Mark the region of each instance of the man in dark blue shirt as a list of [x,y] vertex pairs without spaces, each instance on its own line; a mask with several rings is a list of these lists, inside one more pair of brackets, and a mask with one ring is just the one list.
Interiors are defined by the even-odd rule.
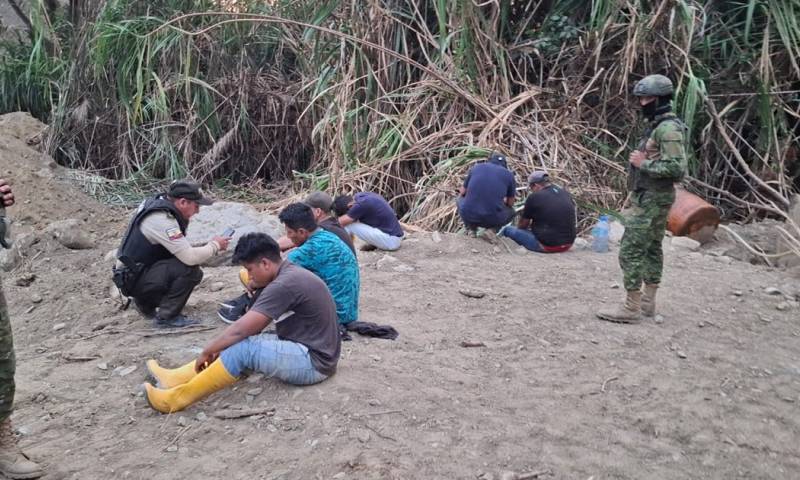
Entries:
[[333,207],[340,224],[348,232],[354,235],[372,247],[390,251],[399,250],[404,233],[393,209],[383,197],[373,192],[361,192],[352,197],[348,195],[340,195],[334,201]]
[[508,169],[505,156],[494,152],[486,162],[477,164],[471,168],[460,190],[460,196],[457,200],[458,211],[465,225],[468,234],[474,235],[479,226],[488,230],[496,230],[507,224],[513,217],[516,185],[513,173]]

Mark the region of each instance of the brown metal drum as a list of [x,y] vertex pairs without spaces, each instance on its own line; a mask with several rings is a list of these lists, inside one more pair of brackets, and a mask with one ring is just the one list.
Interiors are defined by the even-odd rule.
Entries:
[[667,229],[675,236],[687,236],[702,243],[709,241],[712,237],[720,221],[719,211],[700,197],[677,187],[675,200],[668,215]]

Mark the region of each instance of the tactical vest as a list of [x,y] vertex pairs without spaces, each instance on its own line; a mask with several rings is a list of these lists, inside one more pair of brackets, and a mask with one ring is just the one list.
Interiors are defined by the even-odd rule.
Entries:
[[[659,192],[672,191],[675,183],[682,180],[682,176],[678,178],[656,178],[652,177],[646,172],[629,164],[629,189],[634,192],[641,192],[646,190]],[[663,123],[667,121],[672,121],[677,123],[684,131],[684,141],[687,137],[687,132],[688,128],[677,116],[670,112],[658,116],[644,133],[643,137],[638,146],[638,150],[645,152],[647,142],[655,130]]]
[[182,233],[186,235],[188,223],[177,209],[174,204],[163,196],[159,195],[144,201],[130,223],[116,257],[129,269],[140,272],[159,261],[171,258],[173,254],[160,244],[151,244],[141,231],[140,226],[143,220],[152,213],[162,211],[170,213],[177,221]]

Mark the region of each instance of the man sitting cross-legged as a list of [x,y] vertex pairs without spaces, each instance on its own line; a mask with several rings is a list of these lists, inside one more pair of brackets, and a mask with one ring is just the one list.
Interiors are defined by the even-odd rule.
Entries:
[[[325,283],[312,273],[286,260],[282,260],[277,242],[266,234],[252,233],[242,237],[234,250],[234,261],[246,268],[252,285],[261,289],[251,309],[208,345],[196,360],[176,369],[164,369],[153,360],[147,361],[147,367],[158,383],[159,389],[148,383],[144,384],[147,400],[151,407],[163,413],[179,411],[215,392],[232,384],[246,371],[253,370],[295,385],[309,385],[323,381],[335,373],[341,347],[337,324],[336,306]],[[258,334],[274,320],[277,334]]]

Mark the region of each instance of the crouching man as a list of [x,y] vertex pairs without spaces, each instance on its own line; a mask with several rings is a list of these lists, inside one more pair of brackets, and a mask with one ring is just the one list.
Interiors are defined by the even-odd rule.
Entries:
[[[313,273],[281,258],[280,249],[276,241],[264,233],[251,233],[241,238],[234,252],[234,261],[246,269],[252,285],[262,289],[249,311],[223,331],[221,335],[206,346],[198,359],[176,369],[166,369],[159,366],[155,360],[148,360],[147,367],[158,383],[159,389],[145,382],[146,396],[151,407],[163,413],[179,411],[215,392],[231,385],[246,371],[255,371],[294,385],[309,385],[323,381],[335,373],[340,353],[341,343],[337,325],[336,305],[325,283]],[[270,322],[275,322],[277,334],[259,334]]]
[[199,322],[183,316],[182,311],[195,287],[202,281],[203,273],[199,265],[228,248],[230,238],[217,236],[203,246],[193,247],[185,236],[191,217],[198,213],[201,205],[211,205],[213,201],[204,196],[198,184],[187,180],[172,182],[167,193],[145,200],[140,206],[130,223],[117,253],[118,262],[114,270],[114,282],[124,295],[132,297],[136,308],[145,318],[152,318],[156,327],[165,328],[185,327]]

